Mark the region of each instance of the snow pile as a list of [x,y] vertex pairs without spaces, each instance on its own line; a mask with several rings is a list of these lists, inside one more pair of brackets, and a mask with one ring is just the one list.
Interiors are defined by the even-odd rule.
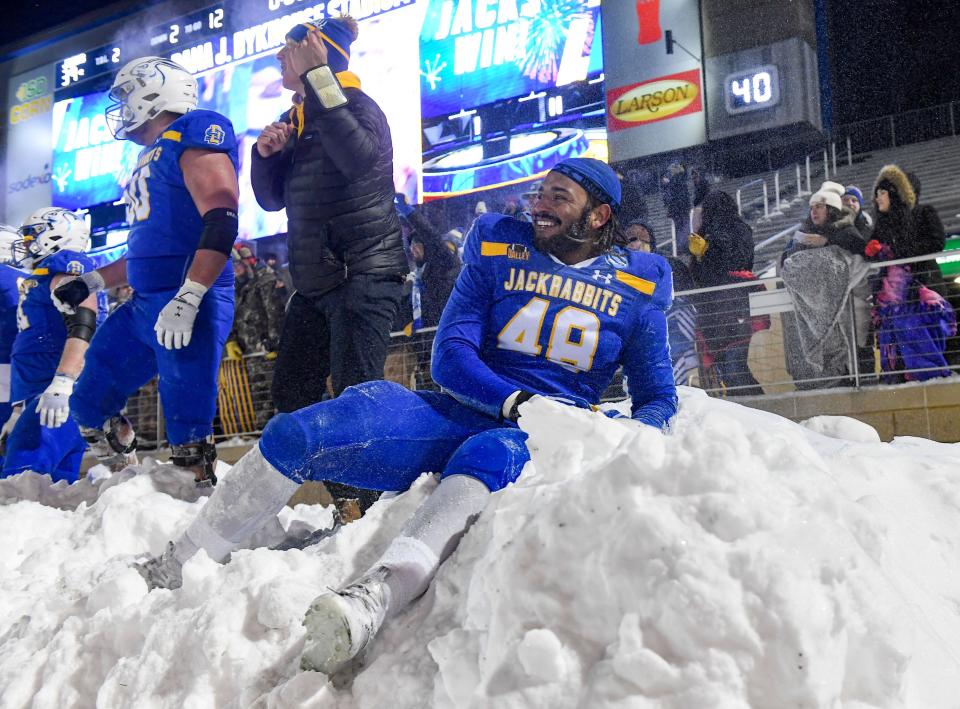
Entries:
[[[356,672],[329,683],[323,675],[296,671],[303,640],[301,616],[316,593],[358,574],[377,556],[435,482],[425,475],[409,493],[377,504],[366,518],[307,551],[242,550],[224,567],[201,555],[186,565],[184,589],[149,593],[128,564],[134,554],[159,551],[186,526],[204,502],[172,467],[147,464],[140,470],[66,488],[29,473],[0,485],[0,706],[207,707],[697,707],[957,707],[960,685],[960,448],[913,438],[880,444],[871,429],[848,419],[818,417],[802,425],[683,389],[681,414],[670,436],[548,402],[531,403],[524,419],[534,457],[518,484],[496,495],[441,572],[432,588],[409,612],[389,622]],[[328,511],[300,505],[281,514],[284,527],[329,525]]]

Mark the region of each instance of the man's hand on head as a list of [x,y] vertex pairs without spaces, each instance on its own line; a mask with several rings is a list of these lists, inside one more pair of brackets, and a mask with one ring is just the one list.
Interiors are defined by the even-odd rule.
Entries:
[[317,30],[310,30],[302,42],[290,48],[287,59],[293,72],[298,76],[302,76],[306,72],[318,66],[327,64],[328,57],[327,48]]

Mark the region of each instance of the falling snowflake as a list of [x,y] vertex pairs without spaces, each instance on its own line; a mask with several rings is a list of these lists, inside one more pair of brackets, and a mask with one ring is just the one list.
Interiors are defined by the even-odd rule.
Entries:
[[448,65],[444,60],[442,62],[438,53],[432,61],[428,59],[424,61],[424,70],[421,70],[420,73],[430,85],[430,90],[435,90],[442,79],[440,75],[442,71]]
[[519,63],[523,75],[542,83],[553,83],[557,79],[561,57],[570,25],[574,19],[587,13],[586,0],[541,0],[539,12],[529,20],[526,51]]

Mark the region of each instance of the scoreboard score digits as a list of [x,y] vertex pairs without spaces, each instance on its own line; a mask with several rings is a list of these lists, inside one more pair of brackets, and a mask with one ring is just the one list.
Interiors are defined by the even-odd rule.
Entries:
[[780,100],[780,88],[779,73],[776,65],[766,65],[746,71],[741,71],[727,75],[723,85],[726,110],[728,114],[733,115],[772,107],[777,105]]

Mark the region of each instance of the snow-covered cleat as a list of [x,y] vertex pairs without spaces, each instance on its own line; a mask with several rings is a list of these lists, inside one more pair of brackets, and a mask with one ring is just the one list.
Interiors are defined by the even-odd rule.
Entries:
[[325,528],[317,529],[304,536],[297,536],[291,535],[269,548],[276,551],[283,551],[295,549],[305,549],[315,545],[333,536],[341,529],[342,525],[339,519],[335,518],[331,527]]
[[176,589],[182,587],[182,563],[175,557],[175,546],[174,542],[168,542],[168,546],[162,555],[158,557],[151,557],[141,561],[133,562],[132,567],[144,578],[149,591],[159,588],[168,589]]
[[322,672],[329,676],[340,670],[364,650],[382,626],[387,611],[390,591],[385,579],[390,570],[384,567],[377,567],[359,580],[339,591],[330,591],[319,596],[312,603],[302,623],[308,631],[300,665],[303,670]]
[[137,465],[139,461],[136,453],[137,441],[134,429],[130,421],[124,415],[117,415],[110,418],[101,429],[82,428],[81,432],[91,451],[96,457],[99,463],[104,465],[113,472],[118,472],[127,467]]
[[185,444],[171,446],[171,462],[179,467],[187,469],[193,472],[195,476],[195,482],[197,489],[212,492],[212,488],[217,484],[217,478],[214,472],[217,458],[217,451],[211,435],[205,439]]

